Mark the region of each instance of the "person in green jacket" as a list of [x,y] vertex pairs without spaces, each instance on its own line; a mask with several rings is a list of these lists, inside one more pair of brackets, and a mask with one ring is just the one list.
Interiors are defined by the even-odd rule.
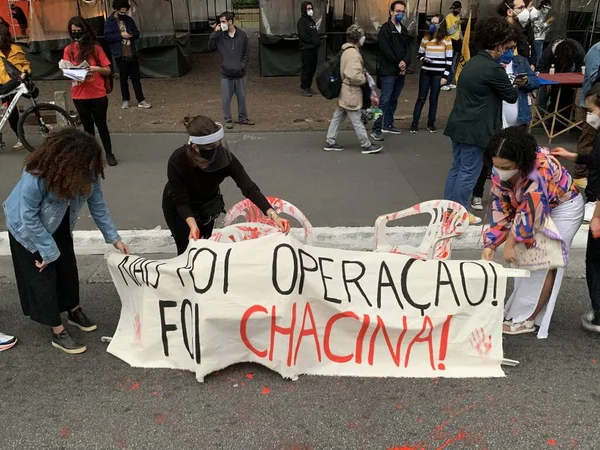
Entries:
[[[451,138],[453,150],[453,164],[447,177],[444,195],[445,199],[457,202],[468,210],[470,198],[483,164],[483,152],[493,134],[502,129],[502,101],[512,104],[518,101],[518,91],[509,79],[504,69],[499,62],[504,54],[512,50],[515,45],[510,26],[503,18],[490,18],[478,22],[475,32],[475,37],[482,50],[469,60],[463,68],[458,81],[456,98],[444,134]],[[481,219],[471,214],[469,218],[471,224],[481,223]]]

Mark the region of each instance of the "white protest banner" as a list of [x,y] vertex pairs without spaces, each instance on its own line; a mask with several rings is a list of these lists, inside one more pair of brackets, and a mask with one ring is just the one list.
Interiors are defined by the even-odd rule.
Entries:
[[305,246],[291,237],[279,234],[237,243],[225,244],[202,240],[192,242],[186,253],[174,259],[158,261],[132,256],[113,254],[108,258],[110,272],[122,301],[120,324],[107,351],[133,366],[151,368],[174,368],[194,371],[199,382],[212,372],[240,362],[257,362],[291,379],[303,374],[397,377],[501,377],[503,308],[507,277],[503,266],[483,261],[421,261],[394,254],[350,251]]

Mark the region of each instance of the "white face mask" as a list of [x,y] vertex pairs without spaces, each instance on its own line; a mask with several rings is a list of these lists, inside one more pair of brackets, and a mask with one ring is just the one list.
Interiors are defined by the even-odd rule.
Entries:
[[526,9],[525,8],[522,12],[517,15],[517,17],[521,25],[525,26],[529,20],[530,18],[530,11]]
[[359,44],[360,46],[364,46],[365,40],[366,42],[366,38],[367,37],[363,36],[359,39]]
[[308,16],[311,17],[314,15],[314,11],[312,10],[308,10],[307,13]]
[[586,116],[586,122],[595,129],[598,130],[600,127],[600,117],[594,113],[588,112]]
[[497,169],[499,168],[494,167],[493,170],[499,177],[501,181],[507,181],[519,173],[519,169],[507,170]]
[[227,23],[221,23],[221,30],[224,32],[228,31],[229,27]]

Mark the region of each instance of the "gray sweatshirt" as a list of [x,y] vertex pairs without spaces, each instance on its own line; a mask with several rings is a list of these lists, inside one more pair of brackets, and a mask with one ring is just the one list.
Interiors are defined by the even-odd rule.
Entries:
[[249,58],[249,53],[248,38],[245,32],[239,28],[235,27],[235,33],[233,37],[230,37],[228,32],[214,31],[209,38],[208,51],[218,50],[221,60],[221,74],[223,78],[230,79],[244,78],[246,72],[246,68]]

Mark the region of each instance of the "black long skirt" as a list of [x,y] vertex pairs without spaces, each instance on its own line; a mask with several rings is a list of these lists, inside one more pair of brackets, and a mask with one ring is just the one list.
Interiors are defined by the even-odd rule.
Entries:
[[35,265],[35,261],[43,261],[39,253],[32,253],[24,247],[9,233],[9,239],[17,286],[24,315],[41,324],[51,326],[58,326],[62,323],[60,313],[74,309],[80,302],[78,272],[71,233],[69,225],[69,210],[66,214],[53,236],[61,254],[58,260],[50,264],[41,272]]

